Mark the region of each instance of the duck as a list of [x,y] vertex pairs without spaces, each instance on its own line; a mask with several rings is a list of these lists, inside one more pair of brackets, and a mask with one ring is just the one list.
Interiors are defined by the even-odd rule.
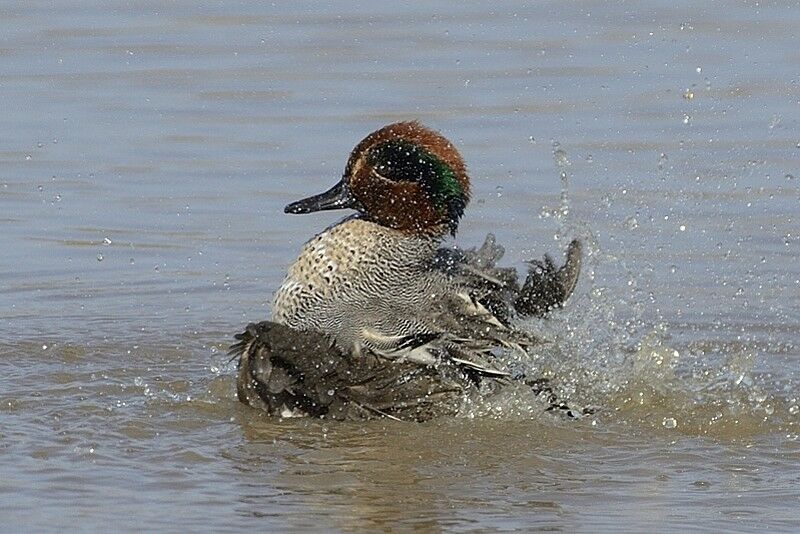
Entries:
[[[578,283],[583,248],[579,239],[570,242],[563,267],[557,267],[550,256],[531,262],[523,283],[515,269],[497,266],[505,251],[490,234],[481,247],[464,250],[444,243],[455,235],[471,196],[471,185],[462,155],[446,137],[414,120],[389,124],[367,135],[350,153],[341,179],[327,191],[287,204],[286,214],[305,214],[329,210],[353,210],[350,214],[305,242],[274,297],[271,320],[250,324],[230,350],[239,360],[238,394],[240,401],[278,415],[315,415],[353,419],[373,415],[421,420],[457,412],[463,396],[489,384],[498,385],[522,378],[549,397],[555,395],[544,382],[515,375],[508,363],[541,341],[515,324],[526,317],[543,317],[565,304]],[[564,408],[556,398],[551,398],[550,407]]]

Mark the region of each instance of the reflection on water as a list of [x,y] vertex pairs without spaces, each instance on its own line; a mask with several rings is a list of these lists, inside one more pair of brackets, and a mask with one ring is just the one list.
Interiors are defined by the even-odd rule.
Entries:
[[[716,529],[795,528],[798,523],[800,272],[797,265],[800,186],[796,31],[800,10],[791,5],[665,3],[621,4],[428,3],[415,6],[231,5],[141,2],[129,5],[70,1],[57,3],[7,2],[0,7],[0,227],[0,510],[8,523],[38,530],[66,526],[180,529],[545,529],[574,530],[710,527]],[[457,241],[470,247],[494,231],[511,264],[561,250],[574,235],[587,240],[586,274],[568,308],[528,326],[550,342],[526,362],[555,381],[563,398],[600,408],[594,416],[570,422],[542,413],[517,390],[469,410],[467,418],[415,426],[381,421],[357,425],[302,420],[274,421],[237,404],[225,346],[247,321],[266,318],[271,295],[301,243],[339,215],[284,216],[282,205],[333,182],[354,143],[385,122],[416,117],[455,141],[469,164],[475,192]]]

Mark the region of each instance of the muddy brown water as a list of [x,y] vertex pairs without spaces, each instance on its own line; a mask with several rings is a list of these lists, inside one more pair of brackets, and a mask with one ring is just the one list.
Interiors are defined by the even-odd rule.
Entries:
[[[387,5],[295,3],[271,4],[171,2],[11,1],[0,3],[0,516],[4,530],[405,530],[796,530],[800,529],[800,219],[800,8],[793,2],[494,3]],[[284,216],[283,204],[334,184],[354,143],[387,121],[417,118],[454,140],[469,164],[475,194],[455,242],[472,247],[493,231],[505,246],[508,265],[563,250],[572,236],[585,238],[589,255],[578,291],[565,310],[527,327],[551,341],[530,364],[550,376],[570,402],[600,407],[596,415],[573,422],[553,417],[519,390],[468,410],[463,418],[416,425],[382,420],[363,424],[271,419],[238,404],[226,347],[247,322],[268,318],[270,298],[302,242],[340,215]]]

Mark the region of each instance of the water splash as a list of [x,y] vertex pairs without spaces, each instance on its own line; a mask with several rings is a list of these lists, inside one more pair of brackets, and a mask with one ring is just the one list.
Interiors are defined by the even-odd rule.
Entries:
[[561,184],[561,188],[560,201],[558,213],[560,218],[566,218],[569,214],[570,201],[569,196],[569,176],[566,169],[571,163],[565,150],[561,148],[560,143],[554,141],[553,146],[553,155],[556,166],[559,172],[559,177]]
[[[671,341],[670,327],[655,320],[649,306],[655,297],[642,280],[642,274],[629,267],[624,260],[603,250],[588,224],[570,217],[569,159],[565,150],[555,142],[554,160],[562,188],[559,208],[542,210],[561,223],[554,237],[559,241],[579,237],[585,244],[584,267],[578,289],[563,310],[556,310],[546,319],[528,320],[517,326],[544,341],[524,358],[516,358],[517,370],[527,376],[548,378],[560,400],[574,408],[592,407],[598,410],[586,419],[593,425],[619,425],[640,431],[670,432],[694,436],[708,436],[720,439],[742,439],[756,434],[771,433],[796,437],[800,428],[800,416],[795,385],[789,382],[782,386],[772,377],[754,372],[759,353],[744,346],[738,348],[712,342],[699,346]],[[527,418],[546,424],[564,420],[543,414],[543,401],[523,386],[509,388],[498,395],[471,404],[465,412],[468,417]],[[628,280],[628,285],[608,287],[601,281]],[[688,231],[685,223],[676,227],[680,232]],[[680,270],[676,264],[669,269],[673,275]],[[629,228],[638,226],[634,217],[628,224]]]

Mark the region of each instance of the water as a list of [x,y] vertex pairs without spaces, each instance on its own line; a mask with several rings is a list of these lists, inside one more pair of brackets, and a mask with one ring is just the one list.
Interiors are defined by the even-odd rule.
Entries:
[[[356,3],[264,5],[181,2],[9,2],[0,5],[0,425],[0,518],[21,529],[160,529],[407,529],[710,530],[798,529],[800,407],[800,230],[800,91],[797,4],[655,2],[637,3],[435,3],[365,7]],[[268,317],[270,297],[302,242],[339,215],[285,216],[283,204],[329,187],[340,175],[348,152],[363,135],[389,121],[418,117],[456,142],[470,167],[475,193],[457,240],[464,246],[478,245],[489,230],[496,233],[512,264],[562,250],[573,235],[585,237],[590,252],[583,278],[567,310],[529,326],[553,342],[534,362],[572,402],[601,407],[594,417],[567,422],[537,412],[520,391],[473,410],[468,418],[417,425],[380,421],[359,425],[267,418],[238,404],[224,349],[246,322]]]

